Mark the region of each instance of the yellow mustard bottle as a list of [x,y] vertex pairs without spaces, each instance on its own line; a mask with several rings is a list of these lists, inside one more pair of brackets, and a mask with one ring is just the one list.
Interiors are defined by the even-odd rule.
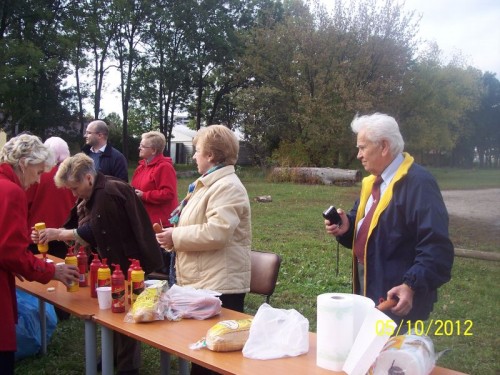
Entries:
[[[38,251],[42,254],[45,259],[47,253],[49,249],[48,243],[43,244],[39,243],[38,242],[37,247]],[[44,222],[41,222],[34,224],[34,229],[38,231],[45,229],[46,229],[46,225]]]
[[[65,261],[65,264],[70,265],[78,266],[78,260],[74,253],[73,252],[73,247],[70,247],[64,261]],[[75,292],[79,291],[79,281],[72,281],[70,285],[67,287],[67,291],[70,292]]]

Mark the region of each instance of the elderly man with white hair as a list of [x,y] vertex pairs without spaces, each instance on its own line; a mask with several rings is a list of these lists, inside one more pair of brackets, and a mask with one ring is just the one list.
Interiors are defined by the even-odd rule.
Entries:
[[454,254],[454,249],[448,234],[448,214],[441,193],[434,177],[414,160],[410,154],[403,152],[404,142],[397,123],[393,117],[384,114],[376,113],[372,115],[355,117],[351,124],[352,131],[357,134],[358,157],[369,176],[363,179],[360,197],[348,213],[338,209],[342,222],[338,225],[325,220],[326,231],[335,236],[342,245],[353,249],[353,292],[369,297],[377,304],[381,298],[393,301],[393,307],[386,313],[397,322],[427,319],[437,299],[437,289],[443,284],[450,280]]

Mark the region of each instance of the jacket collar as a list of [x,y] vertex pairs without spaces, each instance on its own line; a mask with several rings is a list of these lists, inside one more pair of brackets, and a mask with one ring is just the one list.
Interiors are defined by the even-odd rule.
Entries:
[[145,159],[141,159],[139,162],[139,164],[144,166],[146,167],[150,167],[159,164],[163,162],[168,162],[172,164],[172,161],[170,157],[167,157],[161,154],[158,154],[148,163],[147,164]]
[[221,168],[203,177],[199,177],[199,182],[203,184],[205,186],[209,186],[216,182],[218,180],[228,175],[236,173],[235,172],[235,170],[234,165],[229,165]]
[[[403,161],[397,170],[395,175],[382,196],[380,201],[376,209],[371,223],[370,230],[375,227],[378,220],[378,218],[383,211],[389,204],[392,198],[394,185],[399,181],[406,176],[410,168],[414,161],[414,159],[409,153],[403,152],[404,159]],[[372,189],[373,184],[377,176],[371,175],[364,178],[362,182],[362,187],[359,204],[356,217],[356,224],[363,217],[366,205]]]
[[3,175],[9,180],[18,185],[22,188],[22,186],[21,182],[18,177],[14,171],[13,167],[10,164],[6,163],[1,163],[0,166],[0,174]]
[[[102,151],[102,156],[106,157],[110,157],[112,152],[112,146],[108,141],[107,143],[103,153]],[[87,154],[89,154],[91,151],[91,146],[87,144],[86,144],[82,147],[82,151]]]

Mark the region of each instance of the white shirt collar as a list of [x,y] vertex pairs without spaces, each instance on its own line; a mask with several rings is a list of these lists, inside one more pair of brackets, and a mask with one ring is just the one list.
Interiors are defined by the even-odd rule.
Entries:
[[383,182],[381,185],[381,194],[385,190],[390,183],[394,177],[398,169],[403,162],[404,158],[402,154],[398,154],[385,170],[382,172],[381,177],[383,178]]
[[105,151],[107,144],[106,144],[99,149],[95,150],[94,147],[91,147],[91,151],[95,153],[103,153]]

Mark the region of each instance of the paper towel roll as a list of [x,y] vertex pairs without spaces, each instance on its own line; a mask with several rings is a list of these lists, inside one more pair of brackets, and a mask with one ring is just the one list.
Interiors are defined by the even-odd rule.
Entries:
[[336,293],[328,293],[317,296],[317,366],[334,371],[341,371],[366,314],[369,309],[374,307],[374,303],[368,298],[352,294]]

